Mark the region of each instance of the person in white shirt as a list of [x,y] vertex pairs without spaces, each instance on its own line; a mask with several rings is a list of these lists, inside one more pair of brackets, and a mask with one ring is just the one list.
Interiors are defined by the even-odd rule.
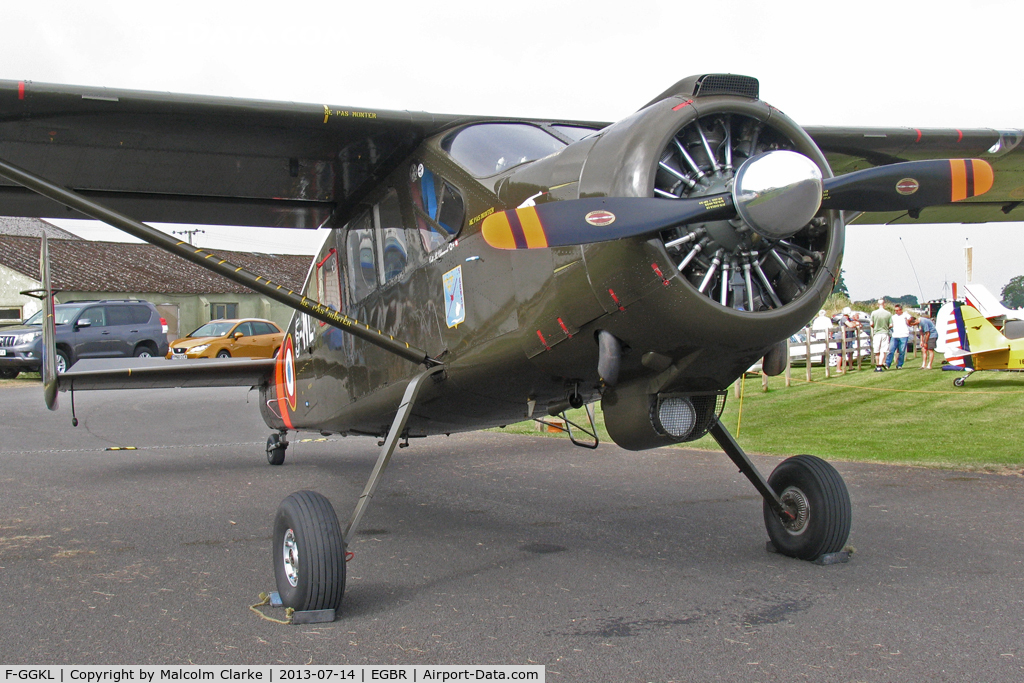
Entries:
[[916,323],[916,319],[908,313],[904,312],[900,303],[894,306],[895,312],[892,318],[892,336],[885,362],[885,367],[889,368],[897,351],[897,370],[903,367],[910,334],[910,326]]
[[818,316],[812,321],[811,327],[813,340],[827,339],[829,331],[833,326],[831,318],[827,316],[826,311],[823,309],[818,312]]

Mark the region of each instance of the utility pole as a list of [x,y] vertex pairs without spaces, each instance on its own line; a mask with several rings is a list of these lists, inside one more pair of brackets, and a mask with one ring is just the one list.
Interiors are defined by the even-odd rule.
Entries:
[[191,247],[193,244],[193,236],[198,233],[204,233],[207,231],[200,229],[188,229],[190,230],[172,231],[172,234],[177,235],[187,235],[187,239]]

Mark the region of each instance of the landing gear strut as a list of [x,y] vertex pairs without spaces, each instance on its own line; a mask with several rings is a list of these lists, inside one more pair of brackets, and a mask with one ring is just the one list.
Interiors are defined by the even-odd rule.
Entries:
[[744,475],[749,479],[764,499],[763,511],[767,532],[776,552],[800,559],[816,561],[843,550],[849,537],[852,515],[852,509],[848,491],[841,476],[828,462],[814,456],[800,455],[787,459],[778,465],[766,481],[720,421],[716,419],[710,430],[711,434]]
[[[342,533],[335,511],[326,497],[312,491],[300,491],[283,500],[277,512],[272,549],[277,587],[284,606],[300,611],[337,610],[341,603],[345,585],[345,553],[403,434],[409,417],[425,380],[444,372],[444,366],[437,365],[419,374],[410,381],[392,424],[384,440],[374,468],[366,484],[347,527]],[[268,458],[272,464],[281,464],[271,459],[271,442],[279,434],[272,434],[268,441]],[[284,458],[284,446],[279,446],[281,463]]]

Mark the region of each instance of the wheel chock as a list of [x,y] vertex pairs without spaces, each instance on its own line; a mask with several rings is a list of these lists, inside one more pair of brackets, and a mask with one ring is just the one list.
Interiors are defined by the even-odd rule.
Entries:
[[263,606],[268,606],[277,608],[284,607],[278,591],[266,593],[260,593],[261,601],[249,608],[263,619],[285,625],[295,625],[329,623],[334,622],[338,616],[335,609],[296,611],[290,608],[285,611],[286,619],[276,619],[265,614],[257,608]]
[[[847,548],[836,552],[823,554],[811,561],[813,563],[820,566],[825,566],[849,562],[853,552],[852,548]],[[780,554],[777,549],[771,541],[766,541],[766,551],[770,553]]]
[[332,609],[325,609],[321,610],[297,611],[292,613],[291,620],[291,625],[329,623],[335,621],[336,617],[336,610]]

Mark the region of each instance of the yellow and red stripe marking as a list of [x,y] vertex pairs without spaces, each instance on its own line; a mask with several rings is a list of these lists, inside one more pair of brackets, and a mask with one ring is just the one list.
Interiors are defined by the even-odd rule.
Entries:
[[481,228],[482,234],[485,240],[490,246],[501,249],[544,248],[548,247],[548,240],[542,224],[535,207],[525,207],[514,210],[496,213],[484,218]]
[[983,194],[990,190],[994,181],[994,174],[991,166],[985,161],[978,159],[949,159],[951,174],[951,201],[955,202]]

